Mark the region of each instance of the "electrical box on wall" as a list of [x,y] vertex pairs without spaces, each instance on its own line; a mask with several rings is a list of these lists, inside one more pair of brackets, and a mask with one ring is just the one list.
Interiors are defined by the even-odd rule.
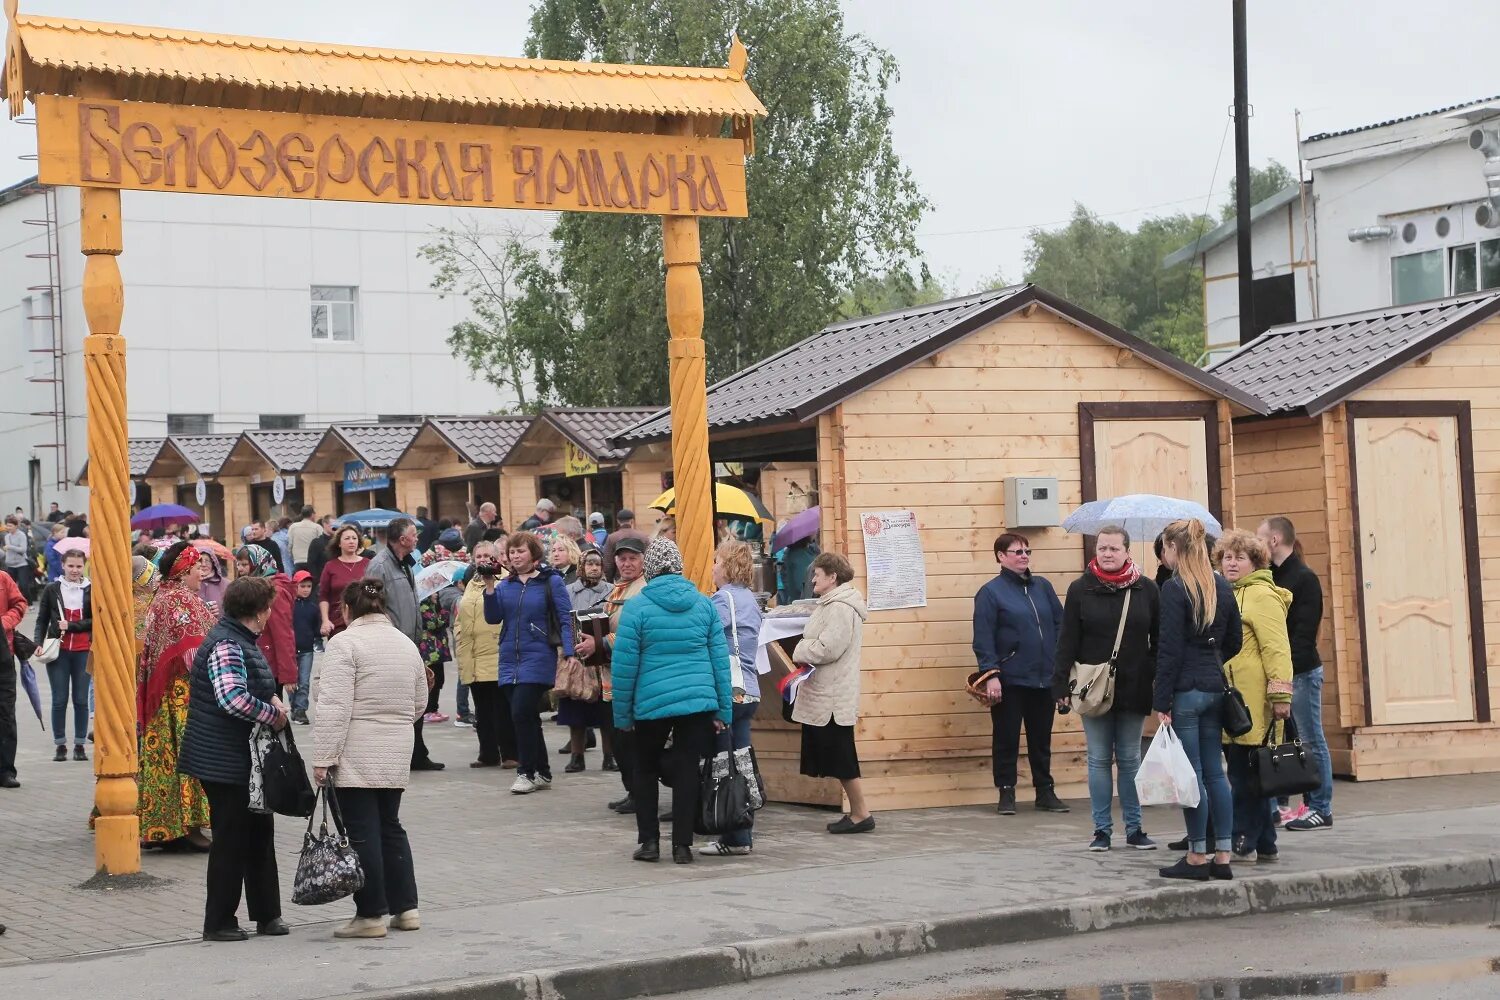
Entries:
[[1054,477],[1005,477],[1004,482],[1005,525],[1012,528],[1059,526],[1058,480]]

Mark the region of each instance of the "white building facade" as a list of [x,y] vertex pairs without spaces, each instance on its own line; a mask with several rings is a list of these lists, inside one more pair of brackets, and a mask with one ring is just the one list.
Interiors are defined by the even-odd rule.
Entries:
[[[1307,138],[1299,150],[1311,177],[1303,187],[1292,186],[1256,206],[1251,214],[1256,328],[1500,288],[1500,98],[1482,100],[1393,121]],[[1203,264],[1205,321],[1210,358],[1222,357],[1238,346],[1237,250],[1232,220],[1166,258],[1167,267],[1198,256]]]
[[[321,427],[338,421],[403,421],[431,413],[482,413],[508,410],[516,402],[476,379],[445,343],[452,328],[470,314],[462,296],[440,296],[431,286],[434,268],[418,254],[441,227],[457,228],[476,221],[473,211],[440,207],[201,196],[129,191],[122,193],[124,250],[118,261],[124,280],[129,428],[131,437],[226,433],[258,428]],[[0,192],[0,327],[8,348],[0,356],[0,505],[44,515],[51,500],[67,509],[86,510],[87,490],[73,485],[87,458],[83,339],[88,333],[82,310],[78,191],[24,183]]]

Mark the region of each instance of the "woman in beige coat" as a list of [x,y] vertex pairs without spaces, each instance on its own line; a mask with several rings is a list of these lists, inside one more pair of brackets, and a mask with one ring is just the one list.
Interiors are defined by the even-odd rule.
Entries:
[[515,768],[518,756],[515,729],[509,702],[498,683],[500,624],[490,625],[485,621],[483,603],[485,578],[499,572],[501,568],[494,543],[481,541],[474,547],[472,564],[465,579],[464,590],[454,616],[455,654],[461,682],[468,685],[475,712],[474,727],[478,742],[478,758],[469,765],[474,768],[498,767]]
[[853,570],[847,559],[836,553],[824,552],[812,563],[811,580],[818,602],[792,655],[795,663],[815,666],[816,672],[802,684],[793,704],[792,720],[802,724],[801,774],[813,777],[831,777],[839,780],[849,803],[849,813],[826,828],[833,834],[865,833],[874,829],[875,822],[864,801],[854,735],[859,699],[862,626],[868,614],[862,594],[852,586]]
[[417,893],[410,843],[398,817],[401,797],[409,779],[414,736],[413,723],[422,716],[428,699],[429,674],[414,643],[392,625],[386,613],[385,587],[381,581],[369,578],[349,584],[341,597],[347,629],[328,641],[323,659],[314,731],[315,780],[336,786],[338,803],[365,875],[364,887],[354,894],[357,916],[334,934],[342,938],[370,938],[386,936],[386,914],[392,914],[391,928],[413,931],[419,928]]

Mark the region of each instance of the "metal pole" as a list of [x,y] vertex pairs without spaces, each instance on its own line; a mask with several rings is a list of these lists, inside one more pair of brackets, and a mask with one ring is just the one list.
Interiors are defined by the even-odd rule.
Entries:
[[1233,33],[1234,100],[1236,195],[1237,278],[1240,343],[1245,345],[1256,337],[1252,287],[1253,271],[1251,229],[1251,179],[1249,155],[1249,116],[1246,29],[1246,0],[1232,0]]

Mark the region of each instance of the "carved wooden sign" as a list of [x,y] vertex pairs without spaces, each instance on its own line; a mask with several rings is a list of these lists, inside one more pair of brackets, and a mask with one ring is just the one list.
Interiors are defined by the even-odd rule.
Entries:
[[40,95],[36,96],[40,181],[44,184],[229,195],[529,209],[729,217],[747,217],[743,143],[734,139],[398,121],[86,99]]

